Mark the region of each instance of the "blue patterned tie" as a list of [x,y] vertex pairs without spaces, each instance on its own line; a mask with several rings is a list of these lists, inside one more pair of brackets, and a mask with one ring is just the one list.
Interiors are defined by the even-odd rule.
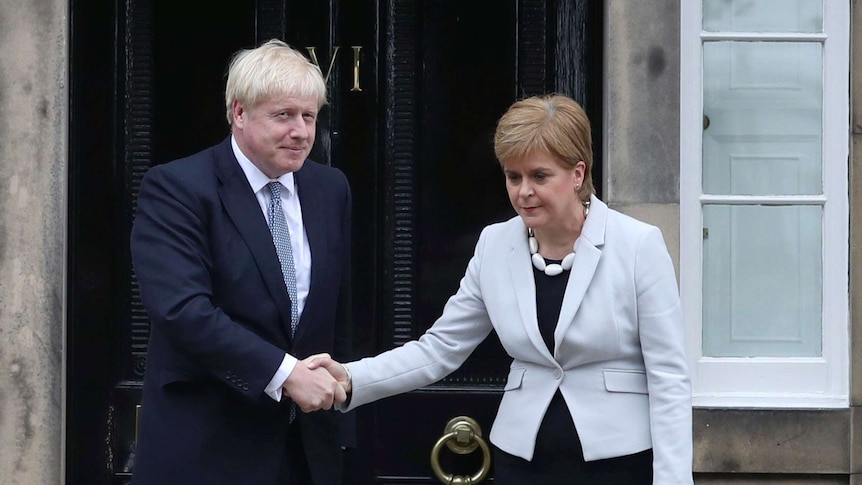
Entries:
[[290,237],[290,233],[281,204],[281,184],[277,182],[270,182],[267,186],[271,194],[268,212],[269,226],[280,263],[283,276],[291,302],[291,336],[294,335],[298,321],[298,306],[296,273]]
[[[283,277],[291,302],[291,338],[294,334],[298,320],[298,305],[296,275],[289,230],[281,203],[281,184],[277,182],[270,182],[267,186],[270,192],[270,202],[268,208],[268,221],[280,264]],[[289,419],[290,424],[296,419],[296,405],[294,401],[290,404]]]

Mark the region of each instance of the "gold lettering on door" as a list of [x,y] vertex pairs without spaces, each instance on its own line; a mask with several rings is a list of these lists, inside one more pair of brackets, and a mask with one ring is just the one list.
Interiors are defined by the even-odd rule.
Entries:
[[[360,72],[361,52],[362,46],[351,46],[353,53],[353,85],[350,91],[362,91],[360,84]],[[340,46],[334,46],[332,57],[324,77],[324,81],[328,82],[336,61]],[[311,61],[322,70],[320,63],[316,54],[316,46],[305,47],[309,54]]]
[[352,46],[353,52],[353,66],[354,84],[351,91],[363,91],[360,87],[359,80],[360,56],[361,46]]
[[[340,46],[335,46],[332,57],[330,62],[329,67],[324,77],[324,81],[327,83],[333,68]],[[316,47],[307,47],[311,60],[315,65],[322,69],[316,55]]]

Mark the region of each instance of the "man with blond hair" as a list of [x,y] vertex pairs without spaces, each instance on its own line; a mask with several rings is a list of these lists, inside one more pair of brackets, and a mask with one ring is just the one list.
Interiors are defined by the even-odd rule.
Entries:
[[215,485],[334,485],[340,483],[344,422],[330,407],[345,400],[343,388],[323,369],[310,370],[300,359],[322,351],[343,357],[350,356],[349,270],[351,197],[347,179],[339,170],[307,160],[315,139],[317,118],[326,101],[325,83],[319,68],[282,41],[272,40],[257,48],[238,52],[229,65],[225,96],[230,135],[220,143],[194,155],[151,168],[142,182],[131,240],[132,259],[151,326],[133,481],[134,485],[202,484]]

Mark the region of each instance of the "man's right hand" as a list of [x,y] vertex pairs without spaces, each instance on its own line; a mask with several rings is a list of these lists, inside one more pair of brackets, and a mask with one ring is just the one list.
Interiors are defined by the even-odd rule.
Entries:
[[343,403],[346,399],[346,394],[341,384],[324,368],[309,369],[305,362],[299,361],[296,365],[288,378],[282,385],[284,395],[292,399],[303,412],[310,412],[322,409],[330,410],[334,403]]
[[349,395],[352,390],[352,381],[350,373],[344,365],[332,359],[330,355],[325,353],[310,356],[302,361],[310,369],[325,368]]

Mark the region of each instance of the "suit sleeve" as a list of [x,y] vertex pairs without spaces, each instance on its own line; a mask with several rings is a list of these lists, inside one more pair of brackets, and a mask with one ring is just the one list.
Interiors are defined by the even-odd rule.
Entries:
[[131,233],[131,255],[143,303],[151,320],[152,332],[169,343],[171,355],[182,361],[167,364],[193,365],[197,370],[201,368],[251,399],[256,400],[262,396],[265,387],[284,357],[283,351],[232,319],[214,304],[212,281],[213,264],[209,248],[211,244],[206,205],[219,202],[204,200],[178,175],[159,166],[149,170],[141,185],[136,216]]
[[660,231],[653,226],[639,242],[636,258],[635,275],[637,298],[637,310],[639,334],[647,377],[650,413],[650,422],[654,459],[654,485],[676,485],[692,483],[692,427],[691,392],[684,347],[684,326],[674,268]]

